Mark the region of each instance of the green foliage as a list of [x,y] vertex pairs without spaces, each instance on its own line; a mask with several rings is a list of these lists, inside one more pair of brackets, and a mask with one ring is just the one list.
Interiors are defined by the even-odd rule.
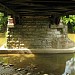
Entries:
[[66,16],[62,17],[63,22],[64,24],[68,24],[68,22],[73,23],[71,22],[75,23],[75,15],[69,15],[68,19]]
[[75,15],[70,15],[67,17],[68,16],[63,16],[62,18],[62,22],[67,25],[68,25],[68,31],[72,33],[75,33]]
[[4,13],[0,12],[0,32],[4,32],[6,29],[7,24],[7,20],[8,18],[4,16]]

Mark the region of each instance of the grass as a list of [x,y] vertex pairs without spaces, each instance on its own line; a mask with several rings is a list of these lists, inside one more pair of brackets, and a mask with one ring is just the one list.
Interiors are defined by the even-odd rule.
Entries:
[[6,39],[5,34],[1,33],[0,34],[0,47],[6,43]]

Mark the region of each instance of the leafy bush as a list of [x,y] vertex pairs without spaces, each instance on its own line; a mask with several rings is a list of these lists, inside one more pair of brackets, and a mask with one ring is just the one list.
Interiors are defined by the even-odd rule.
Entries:
[[0,12],[0,32],[5,32],[7,27],[7,19],[8,19],[5,15],[4,17],[4,13]]
[[68,25],[68,32],[71,33],[75,33],[75,15],[70,15],[66,16],[63,16],[62,19],[63,23],[67,25]]

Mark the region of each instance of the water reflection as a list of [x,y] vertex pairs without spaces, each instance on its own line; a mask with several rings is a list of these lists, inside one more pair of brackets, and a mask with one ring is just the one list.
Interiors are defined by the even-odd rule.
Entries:
[[65,70],[64,74],[61,75],[75,75],[75,58],[72,58],[66,62]]
[[[10,65],[8,64],[12,64],[15,66],[12,68],[11,69],[13,69],[14,72],[11,72],[11,75],[13,75],[13,73],[17,73],[19,71],[14,71],[15,68],[18,70],[22,69],[22,71],[20,71],[21,75],[25,75],[22,73],[26,72],[24,70],[26,69],[30,72],[35,73],[33,74],[32,75],[36,74],[34,75],[41,75],[45,74],[52,75],[62,75],[64,71],[64,69],[66,69],[65,66],[66,64],[65,63],[69,64],[69,63],[65,61],[68,61],[70,58],[71,60],[69,61],[73,61],[73,57],[72,59],[73,55],[74,54],[46,54],[42,53],[44,54],[41,53],[39,54],[0,54],[0,62],[4,62],[3,63],[5,66],[7,63],[8,66],[5,67],[8,67]],[[6,71],[6,69],[10,69],[11,68],[9,67],[10,68],[1,69],[3,72],[2,73],[4,72],[5,73],[4,71]],[[67,72],[66,70],[65,72],[64,74]],[[34,72],[32,72],[33,69]],[[38,74],[41,73],[43,74]],[[0,67],[1,68],[1,64]]]

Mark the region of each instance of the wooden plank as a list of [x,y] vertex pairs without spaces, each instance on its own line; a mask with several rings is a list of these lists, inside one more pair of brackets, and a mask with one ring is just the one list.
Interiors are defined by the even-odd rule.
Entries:
[[17,14],[12,10],[10,9],[6,6],[0,3],[0,7],[1,7],[0,11],[3,11],[7,13],[8,14]]

